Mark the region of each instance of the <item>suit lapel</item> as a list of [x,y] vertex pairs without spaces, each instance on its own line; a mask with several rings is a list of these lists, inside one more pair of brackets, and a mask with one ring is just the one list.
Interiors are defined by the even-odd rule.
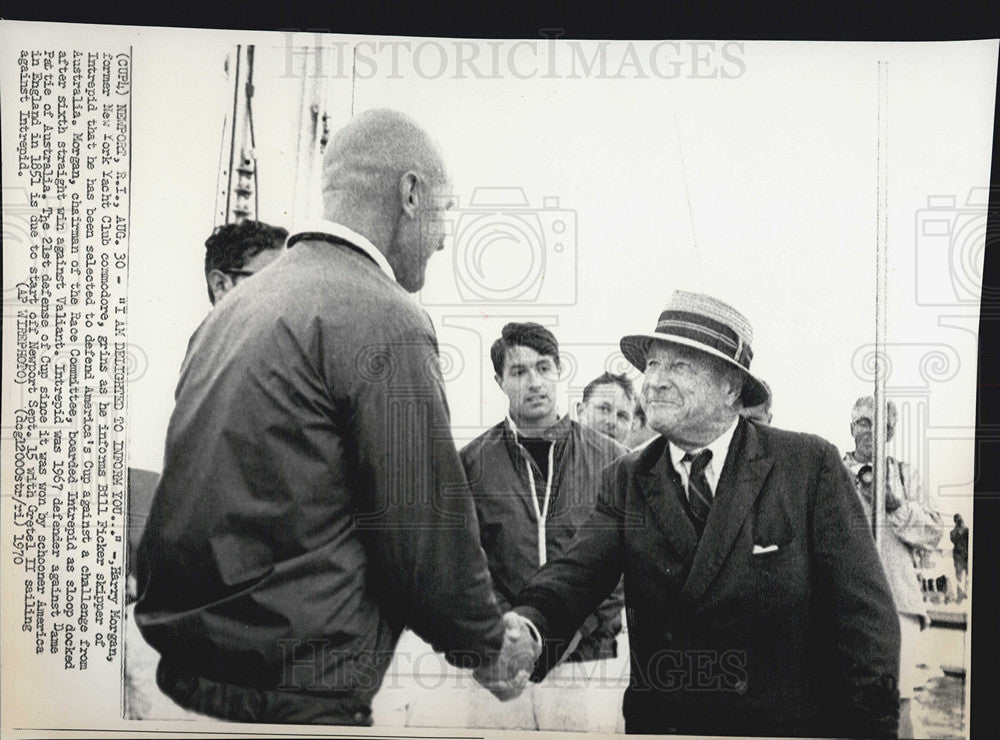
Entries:
[[677,493],[679,485],[679,476],[671,475],[672,467],[667,450],[667,439],[658,436],[645,450],[639,468],[637,479],[639,486],[656,526],[660,529],[683,563],[690,563],[695,554],[698,543],[696,531],[681,503]]
[[752,425],[740,419],[716,488],[716,494],[682,594],[691,602],[698,602],[718,573],[720,567],[730,552],[741,529],[762,490],[774,462],[760,445],[759,435]]

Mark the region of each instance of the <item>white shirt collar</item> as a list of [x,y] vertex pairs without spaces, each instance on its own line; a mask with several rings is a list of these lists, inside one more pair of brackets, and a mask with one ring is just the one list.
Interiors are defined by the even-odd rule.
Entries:
[[346,240],[372,258],[384,273],[395,282],[396,278],[392,268],[381,251],[367,238],[342,224],[323,219],[315,219],[296,224],[292,236],[302,233],[311,232],[325,233]]
[[[728,429],[706,447],[692,450],[690,454],[695,455],[704,449],[709,449],[712,453],[711,461],[706,469],[706,475],[714,494],[716,486],[727,456],[740,417],[738,416]],[[687,486],[688,469],[685,463],[680,462],[687,452],[669,441],[669,447],[672,463],[675,469],[681,474],[684,485]]]

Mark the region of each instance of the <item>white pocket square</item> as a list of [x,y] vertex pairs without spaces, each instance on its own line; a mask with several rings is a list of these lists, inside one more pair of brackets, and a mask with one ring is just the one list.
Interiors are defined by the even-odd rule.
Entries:
[[754,555],[760,555],[769,553],[777,551],[779,548],[777,544],[772,544],[765,547],[754,543],[752,553]]

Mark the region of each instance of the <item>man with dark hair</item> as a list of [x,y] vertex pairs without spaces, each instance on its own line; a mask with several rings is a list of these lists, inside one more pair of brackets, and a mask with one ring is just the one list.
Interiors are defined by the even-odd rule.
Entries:
[[[622,338],[623,355],[645,375],[642,398],[649,423],[660,434],[651,443],[616,460],[605,472],[597,506],[562,556],[549,561],[514,600],[515,610],[534,624],[546,641],[567,639],[624,576],[631,665],[623,706],[626,733],[634,734],[895,737],[898,719],[899,626],[891,594],[857,494],[834,446],[816,436],[785,431],[741,420],[738,409],[760,403],[767,394],[750,371],[752,328],[745,317],[727,304],[709,295],[676,291],[651,332]],[[546,671],[547,648],[535,673]]]
[[[502,608],[507,610],[514,597],[547,560],[561,556],[595,504],[602,469],[626,450],[615,441],[557,413],[556,386],[561,370],[558,342],[550,330],[534,322],[508,323],[490,350],[497,384],[508,398],[508,417],[465,446],[460,453],[475,499],[481,539],[487,555],[494,589]],[[618,591],[590,612],[575,635],[568,635],[565,643],[548,645],[552,661],[564,660],[557,673],[510,704],[500,707],[494,702],[474,701],[472,727],[519,729],[615,731],[615,716],[600,717],[600,701],[593,701],[600,670],[599,666],[583,667],[581,662],[607,659],[617,655],[616,636],[621,628],[622,597]]]
[[227,224],[217,227],[205,243],[206,251],[204,268],[209,298],[213,305],[244,278],[251,276],[270,264],[284,252],[288,231],[283,228],[269,225],[259,221],[245,220],[238,223]]
[[582,425],[600,432],[624,445],[628,439],[632,428],[632,422],[636,406],[636,396],[631,380],[624,374],[613,374],[607,371],[590,382],[584,388],[582,401],[577,404],[577,417]]
[[558,377],[560,364],[558,342],[550,330],[534,322],[528,322],[520,323],[512,322],[505,325],[502,330],[501,335],[491,346],[490,355],[492,364],[497,377],[502,376],[507,358],[508,351],[516,347],[522,347],[534,350],[535,354],[548,356],[554,363],[555,377]]
[[215,307],[194,335],[183,364],[167,438],[163,472],[139,549],[136,621],[146,640],[161,653],[156,683],[182,707],[231,721],[371,725],[371,707],[404,626],[408,626],[453,664],[470,669],[500,699],[526,682],[540,646],[522,618],[499,610],[476,526],[475,508],[451,434],[434,326],[410,294],[422,287],[427,261],[444,246],[442,211],[448,207],[449,184],[442,157],[427,133],[406,115],[376,109],[356,116],[327,146],[324,165],[324,219],[288,239],[296,247]]

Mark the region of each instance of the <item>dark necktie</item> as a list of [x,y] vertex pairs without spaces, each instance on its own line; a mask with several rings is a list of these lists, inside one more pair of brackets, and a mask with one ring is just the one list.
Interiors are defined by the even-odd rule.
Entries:
[[699,535],[703,530],[710,510],[712,498],[712,492],[705,474],[705,469],[712,457],[711,450],[706,449],[695,455],[686,452],[681,462],[690,462],[690,473],[688,479],[688,496],[691,515]]

